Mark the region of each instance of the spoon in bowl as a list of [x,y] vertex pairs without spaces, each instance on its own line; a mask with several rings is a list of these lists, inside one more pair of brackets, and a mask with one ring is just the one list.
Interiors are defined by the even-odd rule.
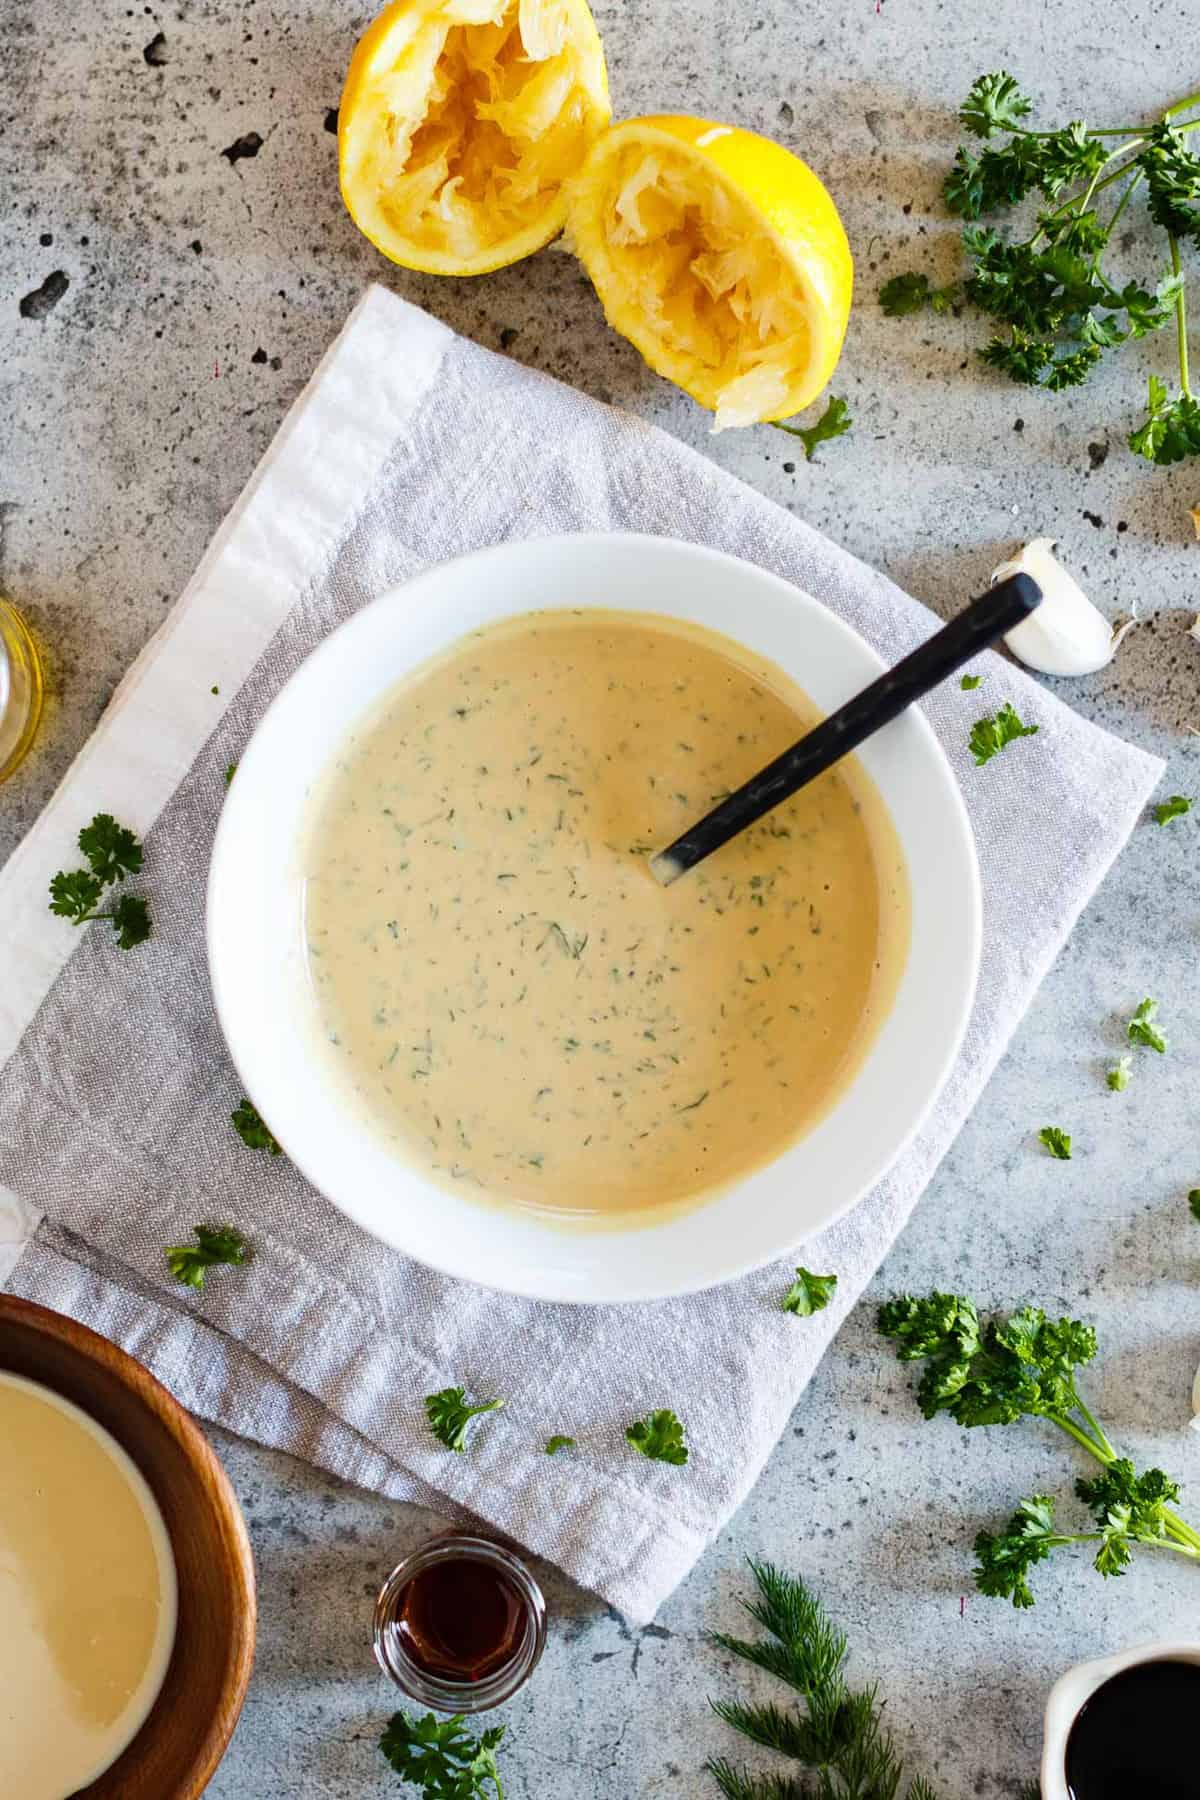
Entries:
[[938,632],[789,747],[650,860],[651,871],[662,885],[667,886],[825,771],[1030,615],[1043,600],[1042,590],[1030,576],[1016,572],[973,601]]

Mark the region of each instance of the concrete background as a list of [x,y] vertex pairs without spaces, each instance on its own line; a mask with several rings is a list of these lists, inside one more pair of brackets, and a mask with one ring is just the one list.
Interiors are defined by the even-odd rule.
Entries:
[[[945,611],[963,602],[1017,538],[1050,532],[1100,605],[1148,615],[1108,672],[1061,689],[1085,714],[1170,757],[1164,792],[1200,793],[1200,649],[1185,633],[1200,599],[1200,554],[1186,510],[1200,495],[1200,467],[1151,472],[1123,449],[1152,366],[1173,379],[1169,339],[1125,350],[1082,392],[1034,396],[991,377],[970,355],[985,333],[977,320],[886,321],[874,300],[878,279],[909,265],[951,276],[957,238],[937,206],[938,179],[958,140],[952,112],[977,72],[1007,65],[1039,96],[1045,122],[1139,120],[1200,78],[1182,65],[1188,9],[1148,0],[1005,0],[984,10],[927,0],[850,0],[801,8],[787,0],[600,0],[617,113],[681,109],[771,132],[812,159],[842,207],[859,271],[858,300],[835,390],[848,396],[856,426],[812,465],[767,428],[708,439],[705,419],[608,332],[581,271],[553,253],[469,285],[393,271],[356,233],[340,205],[328,116],[365,14],[337,0],[198,0],[171,7],[8,0],[0,11],[0,587],[25,609],[48,647],[54,693],[38,753],[0,797],[0,854],[17,841],[92,728],[117,679],[161,618],[366,279],[382,279],[471,336],[658,420]],[[947,1797],[1015,1795],[1036,1768],[1044,1691],[1071,1660],[1160,1634],[1200,1636],[1200,1571],[1152,1554],[1108,1585],[1071,1557],[1039,1573],[1037,1609],[1022,1615],[970,1591],[970,1539],[1029,1490],[1068,1493],[1075,1466],[1048,1427],[969,1434],[918,1419],[905,1379],[875,1335],[868,1300],[841,1333],[750,1500],[650,1628],[638,1634],[545,1570],[556,1625],[538,1678],[501,1716],[511,1727],[503,1764],[509,1800],[618,1800],[715,1791],[699,1770],[706,1753],[739,1748],[705,1703],[736,1683],[702,1634],[734,1623],[745,1555],[770,1556],[808,1575],[852,1638],[855,1676],[877,1679],[902,1746]],[[1030,1299],[1095,1320],[1103,1349],[1088,1390],[1115,1438],[1176,1474],[1200,1512],[1200,1438],[1186,1431],[1190,1379],[1200,1351],[1200,1234],[1183,1201],[1200,1177],[1196,1124],[1196,816],[1161,830],[1147,821],[1086,916],[873,1292],[950,1285],[1002,1306]],[[263,1585],[259,1663],[242,1725],[210,1792],[216,1800],[373,1795],[397,1791],[374,1745],[394,1698],[372,1670],[369,1599],[387,1569],[434,1521],[215,1433],[252,1525]],[[1111,1096],[1101,1079],[1131,1007],[1147,992],[1161,999],[1171,1053],[1139,1058],[1130,1090]],[[1074,1161],[1051,1162],[1032,1135],[1050,1117],[1074,1130]],[[1127,247],[1131,267],[1157,273],[1136,206]],[[253,158],[222,154],[252,131],[263,141]]]

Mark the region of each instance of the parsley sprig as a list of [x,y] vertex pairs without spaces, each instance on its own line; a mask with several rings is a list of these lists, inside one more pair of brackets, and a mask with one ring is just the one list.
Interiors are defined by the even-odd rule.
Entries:
[[472,1418],[503,1408],[504,1401],[498,1398],[478,1405],[468,1405],[465,1388],[461,1387],[449,1387],[425,1398],[425,1409],[430,1428],[436,1438],[449,1450],[460,1453],[466,1450],[468,1428]]
[[977,721],[970,731],[968,745],[978,767],[983,765],[1017,739],[1036,734],[1040,728],[1036,725],[1025,725],[1010,702],[1005,702],[994,716],[985,717]]
[[1126,1027],[1126,1034],[1129,1042],[1165,1054],[1167,1047],[1167,1040],[1156,1023],[1158,1004],[1153,998],[1145,998],[1140,1003]]
[[107,911],[100,907],[106,889],[142,869],[144,851],[134,833],[116,822],[111,814],[99,813],[78,834],[78,846],[89,866],[85,869],[57,872],[49,883],[49,910],[79,926],[97,919],[111,922],[120,948],[126,951],[145,941],[151,934],[150,916],[145,899],[124,892]]
[[796,1268],[796,1279],[790,1286],[781,1303],[783,1311],[799,1316],[810,1316],[827,1307],[836,1290],[838,1279],[836,1274],[826,1275],[814,1274],[802,1266]]
[[684,1439],[682,1423],[670,1409],[652,1411],[645,1419],[631,1424],[625,1434],[627,1441],[647,1458],[681,1466],[687,1463],[689,1455]]
[[805,1701],[804,1713],[771,1703],[753,1704],[722,1700],[710,1702],[718,1716],[748,1739],[820,1774],[817,1786],[778,1773],[759,1777],[721,1757],[709,1759],[706,1766],[727,1800],[803,1800],[809,1795],[841,1800],[938,1800],[933,1788],[920,1776],[906,1780],[894,1740],[883,1724],[883,1709],[874,1687],[852,1691],[844,1678],[847,1640],[806,1585],[770,1563],[750,1562],[757,1588],[756,1598],[742,1605],[769,1636],[754,1641],[717,1633],[710,1640],[723,1650],[787,1683]]
[[177,1281],[198,1290],[204,1290],[207,1269],[219,1265],[242,1266],[250,1254],[249,1244],[235,1227],[201,1223],[195,1227],[196,1244],[169,1247],[164,1252],[170,1272]]
[[1025,1416],[1047,1418],[1103,1466],[1101,1476],[1076,1481],[1075,1492],[1092,1514],[1092,1530],[1065,1533],[1056,1526],[1052,1498],[1038,1494],[1021,1501],[1002,1533],[981,1532],[976,1539],[976,1583],[982,1593],[1009,1598],[1017,1608],[1034,1605],[1028,1573],[1060,1546],[1094,1545],[1093,1566],[1106,1578],[1123,1573],[1137,1545],[1166,1550],[1200,1561],[1200,1535],[1168,1508],[1178,1496],[1178,1485],[1158,1468],[1138,1474],[1130,1460],[1119,1455],[1077,1389],[1077,1370],[1096,1356],[1095,1330],[1077,1320],[1049,1320],[1041,1309],[1029,1306],[984,1326],[971,1299],[937,1291],[923,1299],[904,1295],[879,1309],[879,1329],[895,1342],[900,1360],[926,1362],[916,1396],[926,1419],[944,1410],[963,1427],[1009,1424]]
[[392,1716],[380,1739],[380,1749],[392,1768],[404,1779],[420,1786],[425,1800],[504,1800],[495,1752],[505,1734],[505,1726],[491,1727],[477,1740],[466,1730],[463,1714],[440,1720],[432,1712],[415,1719],[400,1710]]
[[239,1136],[249,1148],[266,1150],[273,1157],[282,1154],[282,1148],[256,1108],[248,1098],[244,1097],[230,1115],[230,1120]]
[[[960,109],[960,123],[983,147],[960,145],[942,191],[949,211],[965,221],[962,237],[971,265],[965,296],[999,327],[979,355],[1016,382],[1057,390],[1082,384],[1109,350],[1175,323],[1179,377],[1176,395],[1157,375],[1150,378],[1147,419],[1129,434],[1130,449],[1150,461],[1163,465],[1200,452],[1200,405],[1191,391],[1181,244],[1200,245],[1200,157],[1188,148],[1188,135],[1200,127],[1200,117],[1181,118],[1200,107],[1200,92],[1187,96],[1146,127],[1095,128],[1078,119],[1057,130],[1034,130],[1026,124],[1033,105],[1005,70],[980,76]],[[1152,285],[1118,280],[1104,262],[1118,222],[1143,184],[1150,218],[1165,234],[1165,261]],[[933,289],[923,274],[902,274],[885,283],[880,296],[885,313],[896,316],[953,306],[957,289]],[[1007,239],[979,220],[1039,195],[1034,229],[1027,237]]]
[[826,407],[818,420],[811,427],[801,427],[777,421],[773,422],[777,428],[801,440],[806,460],[812,461],[819,445],[850,431],[853,422],[846,399],[832,395]]

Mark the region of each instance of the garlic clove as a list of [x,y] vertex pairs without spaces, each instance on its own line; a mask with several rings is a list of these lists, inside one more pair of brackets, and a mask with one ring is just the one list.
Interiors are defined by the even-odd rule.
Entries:
[[1034,613],[1006,635],[1005,642],[1018,660],[1041,673],[1057,676],[1077,676],[1096,672],[1109,664],[1117,646],[1134,621],[1128,622],[1118,633],[1085,595],[1079,585],[1053,554],[1055,539],[1039,538],[1026,545],[1014,558],[1000,565],[993,573],[992,584],[1020,571],[1035,579],[1042,591],[1044,600]]

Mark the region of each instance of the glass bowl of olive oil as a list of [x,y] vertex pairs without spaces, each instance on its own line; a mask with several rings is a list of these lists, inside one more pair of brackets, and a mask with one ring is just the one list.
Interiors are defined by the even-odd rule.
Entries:
[[24,759],[34,739],[42,713],[44,690],[44,671],[36,644],[24,619],[10,603],[0,596],[0,782],[11,775]]

